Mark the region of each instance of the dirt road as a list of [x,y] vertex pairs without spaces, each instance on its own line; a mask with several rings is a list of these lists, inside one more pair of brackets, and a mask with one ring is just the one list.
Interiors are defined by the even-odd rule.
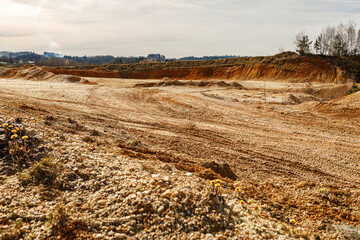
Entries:
[[239,82],[245,89],[216,85],[208,87],[180,86],[154,87],[133,87],[139,83],[151,82],[153,80],[89,79],[98,83],[97,85],[74,83],[40,82],[17,79],[0,79],[0,106],[19,106],[25,111],[32,111],[47,116],[58,118],[73,118],[88,129],[95,129],[107,140],[150,159],[161,153],[164,161],[170,161],[203,165],[208,161],[227,162],[238,178],[259,181],[281,177],[339,186],[360,185],[360,118],[339,118],[325,112],[311,111],[319,102],[310,102],[293,105],[286,104],[289,95],[288,88],[293,92],[297,89],[288,83],[267,83],[267,89],[258,81],[253,85],[249,82]]

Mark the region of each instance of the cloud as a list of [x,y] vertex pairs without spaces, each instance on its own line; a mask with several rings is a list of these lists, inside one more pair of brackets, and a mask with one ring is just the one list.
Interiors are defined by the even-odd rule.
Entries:
[[26,32],[22,32],[10,31],[6,31],[2,30],[1,32],[0,30],[0,38],[18,38],[31,36],[33,34]]
[[57,42],[53,41],[49,44],[48,49],[48,50],[52,52],[57,52],[61,50],[59,49],[61,49],[59,44]]
[[297,32],[303,29],[313,38],[328,24],[336,25],[341,22],[346,22],[350,19],[360,19],[360,2],[343,0],[306,0],[302,1],[288,0],[173,0],[138,0],[134,1],[122,0],[64,0],[60,1],[50,0],[0,0],[0,15],[4,17],[0,23],[0,46],[15,49],[19,47],[40,52],[51,49],[58,51],[62,50],[64,54],[85,55],[103,54],[122,55],[145,55],[151,52],[160,52],[170,57],[177,57],[189,55],[231,54],[248,55],[267,55],[277,53],[280,44],[285,50],[293,50],[293,39]]

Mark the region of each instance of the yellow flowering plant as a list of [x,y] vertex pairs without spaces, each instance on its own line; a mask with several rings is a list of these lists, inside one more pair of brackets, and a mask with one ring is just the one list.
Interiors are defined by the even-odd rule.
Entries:
[[212,186],[212,193],[216,193],[214,194],[218,195],[220,194],[220,190],[221,184],[223,181],[219,179],[214,180],[210,181],[210,183]]
[[295,223],[296,225],[296,220],[295,219],[291,219],[290,218],[289,223],[294,225]]
[[26,132],[22,125],[15,125],[8,123],[4,123],[0,125],[5,129],[5,135],[7,140],[8,138],[9,149],[9,153],[13,161],[20,163],[21,161],[24,157],[28,157],[28,152],[29,154],[30,150],[28,146],[28,142],[29,136],[23,134]]

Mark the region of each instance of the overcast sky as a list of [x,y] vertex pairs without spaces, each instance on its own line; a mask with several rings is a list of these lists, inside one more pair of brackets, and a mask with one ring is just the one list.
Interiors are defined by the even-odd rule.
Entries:
[[296,34],[303,29],[313,40],[319,34],[322,28],[329,24],[336,25],[342,22],[346,23],[351,19],[355,21],[360,28],[360,0],[204,0],[0,0],[0,50],[20,51],[29,50],[41,53],[45,51],[53,51],[68,55],[93,55],[138,56],[150,53],[160,53],[170,57],[214,55],[237,55],[248,56],[276,54],[281,46],[284,50],[294,50],[293,42]]

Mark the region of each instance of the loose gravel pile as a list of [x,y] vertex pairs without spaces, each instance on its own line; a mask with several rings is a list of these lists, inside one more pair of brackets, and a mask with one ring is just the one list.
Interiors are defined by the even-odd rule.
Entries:
[[[194,172],[180,171],[171,163],[143,160],[126,156],[121,149],[94,132],[92,137],[53,127],[49,123],[50,117],[23,115],[21,117],[24,126],[33,138],[39,138],[39,146],[46,152],[26,168],[19,168],[16,173],[0,175],[0,239],[359,239],[360,233],[359,229],[344,222],[340,224],[328,219],[315,220],[302,215],[301,209],[290,213],[284,210],[285,202],[289,199],[283,199],[284,205],[273,204],[270,198],[265,199],[265,192],[295,191],[294,187],[284,186],[274,186],[261,192],[257,191],[261,186],[239,180],[222,179],[217,187],[208,180],[200,177]],[[298,193],[306,194],[315,191],[319,199],[315,199],[320,204],[328,200],[319,200],[327,197],[332,198],[333,190],[325,188],[319,190],[318,186],[309,186],[298,182],[290,185],[299,187]],[[350,191],[343,193],[349,195],[354,202],[353,206],[359,203],[359,192]],[[16,121],[10,113],[0,115],[0,123]],[[68,125],[77,125],[75,129],[81,129],[81,125],[68,118]],[[350,214],[349,218],[358,216],[358,208],[353,208],[355,214]]]

